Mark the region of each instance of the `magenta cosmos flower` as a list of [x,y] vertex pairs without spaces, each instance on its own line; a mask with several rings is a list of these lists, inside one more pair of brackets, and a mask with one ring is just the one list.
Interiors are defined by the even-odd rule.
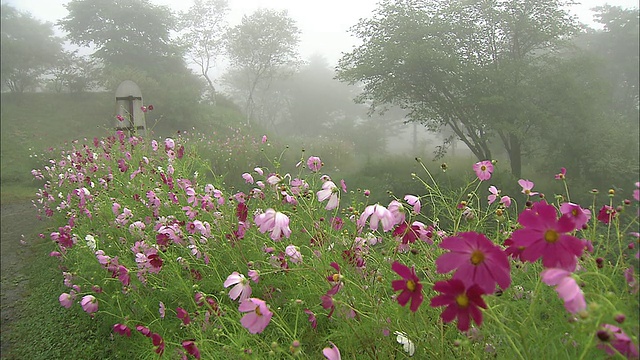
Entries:
[[575,223],[567,216],[561,216],[558,220],[555,207],[543,201],[534,204],[530,209],[525,210],[518,216],[518,222],[524,227],[512,233],[513,246],[523,248],[520,259],[524,261],[534,262],[541,257],[544,268],[560,268],[570,271],[576,270],[577,258],[582,255],[585,245],[581,240],[567,233],[575,230]]
[[475,172],[479,180],[483,181],[491,179],[491,175],[494,170],[494,167],[491,161],[485,160],[486,161],[482,161],[478,162],[473,165],[473,169]]
[[601,342],[596,346],[599,348],[605,350],[606,353],[613,356],[618,352],[629,359],[637,359],[639,355],[638,345],[634,344],[631,338],[620,328],[609,324],[604,324],[596,334]]
[[564,302],[564,305],[567,311],[574,314],[586,309],[586,302],[582,291],[569,271],[563,269],[549,268],[542,271],[541,276],[544,283],[551,286],[556,286],[555,289],[559,296]]
[[230,291],[229,296],[232,300],[236,300],[239,296],[239,301],[242,302],[250,297],[252,290],[248,279],[246,279],[244,275],[234,271],[231,275],[228,276],[223,285],[226,288],[230,286],[235,285]]
[[193,340],[186,340],[182,342],[182,346],[188,354],[192,355],[195,359],[200,359],[201,357],[199,350]]
[[82,298],[80,303],[84,311],[90,314],[98,311],[98,300],[92,295],[86,295]]
[[611,221],[616,215],[616,210],[612,207],[608,205],[603,205],[601,209],[599,211],[597,217],[598,220],[605,224],[609,224]]
[[397,301],[401,306],[405,306],[411,300],[410,310],[414,312],[416,311],[423,301],[422,288],[414,268],[410,268],[396,261],[392,264],[391,269],[404,279],[392,281],[392,287],[394,291],[402,291],[397,297]]
[[310,156],[307,161],[307,165],[310,170],[314,172],[318,172],[321,168],[323,164],[320,158],[315,156]]
[[511,284],[509,259],[506,253],[498,246],[492,243],[485,235],[474,232],[463,232],[456,236],[446,237],[438,246],[451,251],[443,254],[436,260],[437,273],[446,273],[456,269],[453,279],[459,279],[468,287],[477,284],[486,293],[490,294],[494,292],[497,283],[504,290]]
[[560,210],[561,214],[570,218],[575,224],[576,229],[580,229],[587,224],[591,217],[591,211],[587,209],[584,209],[579,205],[573,203],[567,202],[560,205]]
[[361,232],[364,227],[368,218],[370,217],[370,229],[374,231],[378,229],[378,224],[381,223],[384,232],[392,230],[395,225],[395,220],[393,214],[386,208],[378,204],[367,206],[364,211],[361,215],[357,222],[357,225]]
[[271,239],[275,241],[280,240],[283,234],[287,239],[291,235],[291,231],[289,227],[289,218],[285,214],[278,212],[273,209],[269,208],[263,213],[255,216],[254,220],[259,229],[260,233],[265,233],[267,231],[271,231]]
[[326,210],[331,210],[337,208],[339,204],[339,190],[337,186],[331,181],[329,180],[324,182],[322,186],[322,190],[318,191],[317,194],[318,201],[322,202],[328,199],[330,199],[325,207]]
[[327,347],[323,349],[323,354],[327,360],[341,360],[341,356],[340,352],[338,348],[334,343],[330,342],[331,347]]
[[441,315],[442,320],[446,323],[453,321],[456,317],[458,319],[457,328],[461,331],[469,330],[471,318],[479,327],[482,323],[482,315],[480,308],[487,308],[487,306],[482,298],[483,292],[479,286],[475,285],[467,289],[462,281],[458,279],[449,279],[451,280],[435,282],[433,289],[443,294],[431,298],[430,307],[447,306]]
[[273,314],[269,309],[265,301],[255,298],[249,298],[240,303],[239,311],[246,313],[241,320],[241,324],[253,334],[260,333],[264,330],[271,320]]

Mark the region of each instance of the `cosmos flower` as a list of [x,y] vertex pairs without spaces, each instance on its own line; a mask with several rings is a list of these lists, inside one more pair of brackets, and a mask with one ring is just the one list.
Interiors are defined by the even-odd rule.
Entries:
[[410,268],[396,261],[395,261],[390,268],[403,278],[400,280],[392,280],[392,287],[394,291],[402,291],[397,297],[398,302],[401,306],[405,306],[411,300],[410,310],[414,312],[417,311],[423,300],[422,290],[422,286],[417,276],[414,267]]
[[492,172],[494,171],[494,167],[491,161],[485,160],[486,161],[481,161],[476,163],[473,165],[473,169],[475,172],[478,179],[482,181],[489,180],[491,177]]
[[236,300],[239,296],[239,301],[241,302],[249,298],[252,292],[252,290],[248,279],[246,279],[244,275],[234,271],[231,275],[228,276],[223,285],[226,288],[230,286],[235,285],[229,292],[229,296],[232,300]]
[[433,297],[429,306],[434,307],[447,306],[441,315],[442,320],[446,323],[452,322],[456,318],[458,319],[457,328],[461,331],[468,331],[472,319],[479,327],[482,323],[482,313],[479,308],[487,308],[487,306],[482,298],[483,292],[479,286],[475,285],[467,289],[462,281],[458,279],[449,279],[451,280],[435,282],[433,289],[443,294]]
[[582,291],[569,271],[562,269],[552,268],[548,268],[542,271],[541,276],[543,282],[548,285],[557,287],[555,289],[559,296],[564,301],[564,305],[567,311],[574,314],[586,309],[586,304],[583,292]]
[[253,334],[260,333],[264,330],[269,323],[273,315],[273,314],[269,309],[265,301],[255,298],[248,298],[241,302],[238,311],[246,313],[241,319],[241,324]]

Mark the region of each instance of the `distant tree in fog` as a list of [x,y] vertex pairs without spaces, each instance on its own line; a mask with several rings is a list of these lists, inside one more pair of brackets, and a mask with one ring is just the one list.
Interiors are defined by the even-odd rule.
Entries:
[[201,75],[207,82],[209,89],[209,99],[215,104],[216,88],[209,74],[209,70],[215,66],[216,59],[225,51],[226,41],[226,35],[228,30],[228,26],[226,17],[229,11],[228,0],[195,0],[193,6],[186,12],[180,14],[179,21],[179,27],[182,31],[178,41],[187,49],[187,54],[190,60],[198,66]]
[[232,88],[230,92],[243,101],[248,123],[253,117],[260,118],[261,114],[256,112],[263,104],[258,104],[256,97],[259,96],[266,99],[273,81],[279,78],[290,76],[298,62],[298,55],[299,31],[293,19],[288,15],[287,11],[278,11],[267,9],[260,9],[248,16],[243,16],[241,23],[230,30],[227,49],[231,67],[225,78],[226,83]]
[[60,54],[62,40],[54,36],[52,24],[36,20],[31,14],[20,11],[6,4],[1,4],[1,19],[0,60],[2,86],[7,88],[11,91],[21,93],[27,90],[32,90],[39,86],[43,75],[54,63]]
[[49,89],[59,93],[66,92],[77,93],[96,89],[98,86],[97,81],[100,69],[96,61],[91,59],[87,56],[82,56],[78,55],[78,50],[72,51],[63,50],[57,60],[47,72],[50,76],[48,83]]

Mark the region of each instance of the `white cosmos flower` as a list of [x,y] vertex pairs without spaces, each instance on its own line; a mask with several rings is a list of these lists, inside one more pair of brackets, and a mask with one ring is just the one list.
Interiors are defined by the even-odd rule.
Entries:
[[93,235],[86,235],[85,240],[87,244],[88,247],[93,251],[97,250],[96,249],[96,241]]
[[397,335],[397,342],[403,345],[404,351],[408,353],[410,355],[408,356],[413,356],[415,352],[415,346],[413,342],[407,338],[406,334],[402,332],[396,331],[395,330],[394,334]]

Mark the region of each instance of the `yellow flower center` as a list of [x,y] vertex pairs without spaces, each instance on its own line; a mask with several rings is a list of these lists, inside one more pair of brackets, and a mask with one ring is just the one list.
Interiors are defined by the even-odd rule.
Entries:
[[469,300],[466,294],[463,293],[463,294],[458,295],[456,298],[456,302],[460,308],[467,308],[469,305]]
[[255,312],[258,316],[262,316],[261,312],[260,311],[259,307],[257,307],[255,308]]
[[571,212],[574,217],[577,216],[578,216],[578,211],[577,209],[573,209],[572,212]]
[[337,273],[335,274],[333,274],[332,278],[334,282],[337,282],[341,279],[341,275]]
[[485,258],[484,253],[479,250],[474,250],[471,256],[471,262],[473,265],[477,265],[483,262]]
[[480,168],[480,170],[484,172],[485,171],[487,170],[487,167],[484,165],[483,164]]
[[544,237],[545,241],[549,243],[554,243],[558,240],[559,236],[559,235],[555,230],[551,229],[550,229],[545,232]]
[[407,289],[413,292],[416,288],[416,285],[414,281],[410,280],[408,280],[406,284]]
[[531,193],[531,190],[529,189],[525,189],[524,192],[527,196],[528,195]]

